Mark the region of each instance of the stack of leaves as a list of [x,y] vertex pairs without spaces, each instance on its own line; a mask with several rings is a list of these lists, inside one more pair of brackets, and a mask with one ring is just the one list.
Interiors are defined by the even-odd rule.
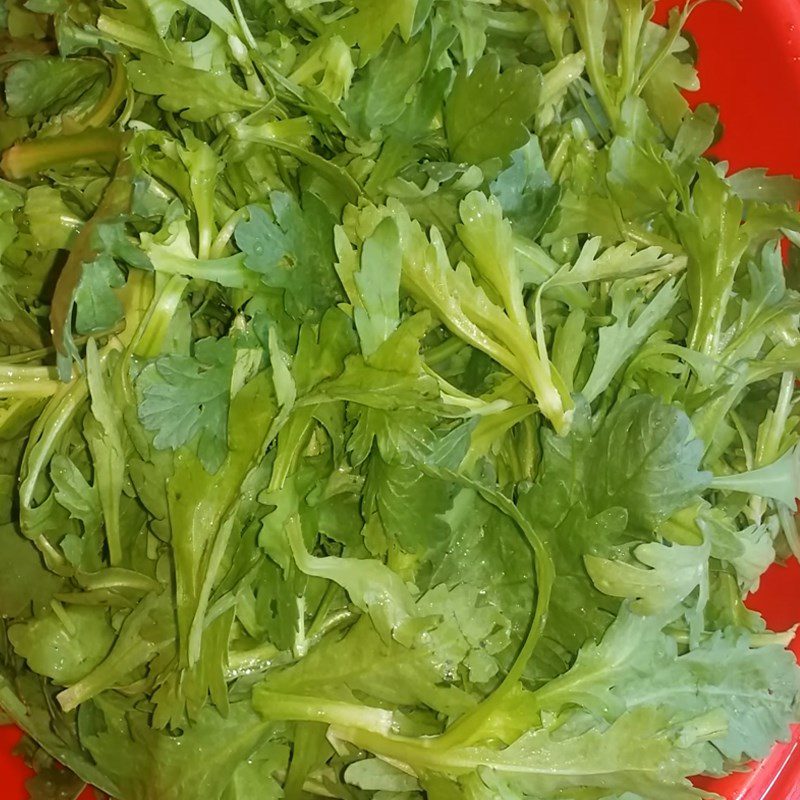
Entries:
[[793,511],[799,478],[800,295],[794,289],[800,252],[800,183],[753,170],[733,174],[702,156],[716,136],[717,114],[707,105],[691,110],[681,92],[698,84],[683,26],[696,0],[655,24],[652,3],[627,0],[5,0],[3,26],[0,217],[0,707],[49,755],[38,796],[73,797],[84,781],[121,800],[422,800],[692,800],[692,774],[722,775],[766,754],[797,717],[800,683],[787,632],[773,632],[742,602],[770,565],[800,551]]

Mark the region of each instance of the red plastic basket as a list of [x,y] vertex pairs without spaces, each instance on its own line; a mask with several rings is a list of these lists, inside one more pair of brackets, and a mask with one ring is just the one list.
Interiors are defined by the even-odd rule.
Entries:
[[[697,8],[688,26],[699,47],[702,90],[692,97],[692,102],[712,102],[720,108],[724,135],[714,150],[715,156],[728,160],[733,169],[768,166],[773,173],[790,173],[800,177],[800,0],[745,0],[742,13],[720,2],[710,2]],[[721,781],[702,781],[697,783],[731,800],[800,800],[800,726],[796,727],[791,742],[779,744],[765,761],[744,772]],[[749,600],[750,606],[761,612],[774,630],[787,629],[800,621],[800,566],[794,561],[785,567],[775,565],[762,582],[762,589]],[[31,773],[11,751],[21,735],[15,728],[0,728],[0,799],[25,800],[24,782]],[[658,13],[663,17],[675,0],[661,0]],[[792,647],[800,658],[800,637]],[[81,799],[91,800],[88,792]]]
[[[744,10],[740,12],[721,3],[707,3],[695,12],[688,27],[699,47],[699,65],[702,87],[692,100],[711,102],[720,108],[724,136],[715,148],[715,155],[729,161],[733,170],[765,165],[774,173],[800,174],[800,0],[744,0]],[[735,775],[721,781],[699,781],[698,785],[717,792],[730,800],[800,800],[800,726],[794,726],[792,741],[777,745],[769,757],[748,772]],[[794,561],[786,567],[774,566],[764,578],[760,591],[750,598],[749,605],[763,614],[771,627],[777,630],[787,629],[800,621],[800,566]],[[800,659],[800,640],[798,636],[791,647]],[[662,4],[661,14],[674,2]]]

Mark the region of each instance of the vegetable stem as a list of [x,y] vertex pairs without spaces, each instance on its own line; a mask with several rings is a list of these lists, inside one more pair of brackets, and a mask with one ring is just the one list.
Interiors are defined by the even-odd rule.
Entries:
[[17,180],[31,176],[48,169],[86,159],[97,159],[118,156],[125,137],[119,132],[106,129],[90,129],[80,133],[49,138],[44,138],[18,143],[5,151],[0,162],[0,168],[7,178]]

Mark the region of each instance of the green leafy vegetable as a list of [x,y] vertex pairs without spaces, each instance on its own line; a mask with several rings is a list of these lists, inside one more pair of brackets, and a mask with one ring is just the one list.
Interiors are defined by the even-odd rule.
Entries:
[[333,229],[334,217],[321,200],[313,195],[305,195],[303,207],[287,193],[273,192],[270,197],[275,220],[271,220],[263,209],[252,207],[249,221],[240,223],[236,230],[236,243],[246,255],[245,263],[250,269],[263,275],[263,280],[268,286],[286,290],[286,311],[295,318],[314,318],[338,298],[339,288],[332,266],[333,256]]
[[550,220],[556,209],[561,193],[560,187],[553,181],[545,166],[539,141],[533,136],[529,143],[511,154],[511,165],[504,169],[491,184],[491,190],[502,206],[504,216],[513,223],[515,231],[531,239],[537,238]]
[[163,356],[144,368],[137,382],[142,397],[137,411],[143,426],[154,433],[153,444],[160,449],[174,449],[195,441],[199,457],[209,472],[215,472],[221,464],[227,451],[228,416],[234,363],[234,352],[229,340],[204,339],[196,343],[194,357],[176,354]]
[[85,0],[9,0],[0,9],[5,47],[0,143],[0,710],[26,731],[32,798],[74,798],[87,783],[118,800],[528,800],[686,800],[712,796],[691,783],[693,775],[722,776],[764,756],[800,719],[800,671],[788,646],[794,631],[774,632],[744,601],[773,562],[800,552],[795,500],[800,488],[800,331],[798,182],[754,169],[735,174],[702,156],[715,139],[717,112],[682,96],[698,84],[684,23],[699,2],[682,3],[661,26],[643,0]]
[[456,76],[453,87],[445,105],[445,122],[450,150],[454,160],[479,163],[494,157],[504,157],[524,144],[529,135],[525,125],[536,110],[541,80],[539,71],[531,65],[516,65],[500,73],[500,60],[495,54],[486,54],[470,72],[465,65]]

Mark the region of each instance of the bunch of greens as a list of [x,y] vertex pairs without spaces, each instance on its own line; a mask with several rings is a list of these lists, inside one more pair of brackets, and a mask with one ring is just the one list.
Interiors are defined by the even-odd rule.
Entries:
[[3,6],[0,220],[0,706],[48,755],[34,789],[40,797],[74,797],[85,781],[122,800],[266,800],[329,797],[345,800],[687,800],[700,795],[687,776],[721,775],[765,754],[797,717],[798,669],[786,646],[793,632],[773,633],[742,601],[772,563],[800,550],[793,512],[799,477],[800,295],[791,288],[800,251],[800,183],[753,170],[733,174],[702,156],[716,136],[715,110],[689,107],[681,92],[697,87],[690,46],[681,29],[697,0],[655,24],[652,3],[626,0],[8,0]]

